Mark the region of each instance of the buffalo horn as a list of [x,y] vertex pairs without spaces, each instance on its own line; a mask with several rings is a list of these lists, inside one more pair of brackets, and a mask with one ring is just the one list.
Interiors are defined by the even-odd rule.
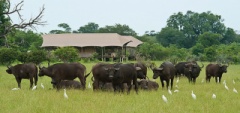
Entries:
[[136,70],[141,70],[141,68],[140,67],[136,67]]
[[156,70],[163,70],[163,68],[156,68]]

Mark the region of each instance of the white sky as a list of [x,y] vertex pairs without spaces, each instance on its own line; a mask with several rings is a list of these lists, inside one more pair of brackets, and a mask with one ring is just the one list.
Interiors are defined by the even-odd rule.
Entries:
[[[23,12],[21,11],[23,18],[28,19],[35,16],[39,13],[40,9],[44,4],[45,10],[43,20],[47,21],[47,25],[37,27],[37,32],[47,33],[51,30],[60,29],[57,25],[61,23],[66,23],[73,29],[71,30],[76,30],[80,27],[85,25],[89,22],[93,22],[97,24],[101,27],[108,25],[114,25],[117,23],[122,24],[126,24],[140,35],[144,34],[146,30],[147,31],[156,30],[154,31],[159,32],[162,28],[166,26],[166,22],[169,17],[175,13],[182,12],[185,14],[189,10],[200,13],[210,11],[214,14],[221,15],[224,22],[225,26],[232,28],[235,30],[240,31],[240,0],[24,0]],[[11,0],[12,6],[15,4],[20,2],[22,0]],[[14,23],[18,22],[17,16],[12,16]]]

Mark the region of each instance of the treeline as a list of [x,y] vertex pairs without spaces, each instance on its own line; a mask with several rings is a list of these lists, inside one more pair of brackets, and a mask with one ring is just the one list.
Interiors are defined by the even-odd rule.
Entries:
[[[144,43],[137,48],[137,56],[145,59],[154,60],[165,60],[182,61],[190,59],[205,61],[212,61],[226,62],[239,63],[240,61],[239,50],[240,52],[240,35],[235,32],[234,29],[226,27],[223,22],[223,18],[219,15],[216,15],[210,12],[197,13],[192,11],[188,11],[184,14],[181,12],[172,15],[168,18],[166,26],[159,31],[152,30],[146,31],[144,35],[140,36],[131,28],[127,25],[118,24],[112,25],[108,25],[104,27],[99,27],[99,25],[93,22],[89,22],[88,24],[81,26],[76,30],[72,30],[70,26],[66,23],[61,23],[57,26],[61,29],[53,30],[49,31],[49,34],[74,33],[117,33],[121,35],[128,35],[133,36],[144,42]],[[29,54],[37,51],[44,51],[43,53],[39,52],[35,54],[45,55],[49,55],[44,49],[40,47],[42,43],[41,34],[37,34],[30,30],[22,30],[15,28],[11,28],[15,26],[11,22],[10,16],[6,16],[6,12],[4,12],[8,9],[4,6],[8,6],[5,1],[1,1],[0,4],[1,8],[0,9],[0,44],[1,48],[0,55],[4,56],[1,60],[8,59],[3,52],[8,50],[18,52],[25,54]],[[14,58],[22,62],[27,62],[32,60],[26,60],[26,56],[20,55],[22,57]],[[45,60],[50,61],[51,57],[47,56]],[[14,57],[19,56],[15,54],[10,54]],[[77,58],[72,58],[73,61]]]

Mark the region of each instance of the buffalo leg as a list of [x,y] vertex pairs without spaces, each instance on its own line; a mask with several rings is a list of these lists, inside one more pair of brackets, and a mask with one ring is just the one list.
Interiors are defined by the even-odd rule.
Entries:
[[129,84],[129,82],[127,83],[128,89],[127,94],[129,94],[132,86],[131,83],[131,81]]
[[167,81],[166,79],[166,84],[168,90],[169,87],[169,78]]
[[16,80],[18,84],[18,88],[21,88],[21,78],[16,78]]
[[33,84],[33,77],[30,77],[30,90],[32,88]]
[[162,90],[164,87],[164,82],[161,78],[160,80],[162,85]]
[[174,79],[173,77],[171,80],[171,90],[172,90]]
[[84,75],[79,77],[78,77],[83,87],[84,90],[86,87],[86,85]]
[[223,76],[219,76],[219,83],[221,83],[221,77]]

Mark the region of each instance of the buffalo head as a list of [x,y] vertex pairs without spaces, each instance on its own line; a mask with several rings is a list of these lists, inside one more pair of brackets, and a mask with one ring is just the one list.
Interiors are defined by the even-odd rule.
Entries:
[[191,62],[186,64],[185,63],[185,68],[186,68],[188,72],[192,72],[194,68],[197,68],[197,64]]
[[43,67],[39,67],[39,74],[38,74],[40,77],[45,75],[47,71],[47,68]]
[[9,74],[10,74],[14,73],[12,71],[12,66],[7,66],[8,69],[5,71]]
[[219,65],[220,69],[221,72],[226,73],[227,73],[227,69],[228,65]]
[[104,67],[104,69],[106,72],[106,73],[111,80],[113,78],[115,73],[119,70],[119,68],[109,67]]
[[139,67],[135,67],[137,72],[137,78],[144,79],[146,79],[146,75],[144,75],[143,70]]
[[160,76],[163,70],[163,68],[154,68],[153,71],[153,79],[155,79],[159,76]]

